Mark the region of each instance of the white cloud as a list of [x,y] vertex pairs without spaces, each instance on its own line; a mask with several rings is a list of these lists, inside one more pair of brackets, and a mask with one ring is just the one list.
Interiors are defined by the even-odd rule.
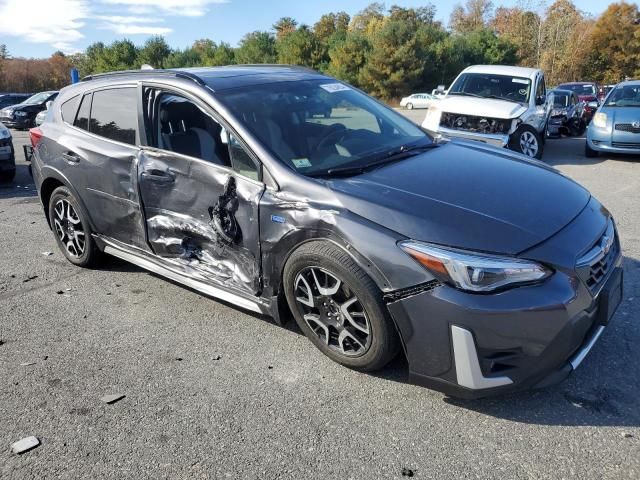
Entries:
[[42,43],[49,44],[68,53],[75,51],[71,44],[85,37],[81,31],[84,24],[83,20],[88,16],[89,10],[88,2],[81,0],[0,0],[0,35],[17,36],[34,43]]
[[227,0],[102,0],[106,4],[128,6],[130,13],[143,14],[155,11],[160,11],[160,13],[184,16],[202,16],[206,14],[209,6],[213,4],[220,4],[227,3]]
[[136,35],[140,34],[153,35],[164,35],[172,32],[172,29],[167,27],[155,27],[147,25],[130,24],[108,23],[104,23],[100,28],[112,30],[114,32],[123,35]]

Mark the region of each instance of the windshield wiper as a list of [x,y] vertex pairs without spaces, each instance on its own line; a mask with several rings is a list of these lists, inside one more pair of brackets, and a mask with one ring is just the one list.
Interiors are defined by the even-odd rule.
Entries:
[[331,176],[338,175],[342,175],[349,176],[364,173],[364,172],[386,164],[404,159],[418,154],[422,151],[439,147],[440,145],[433,143],[428,144],[404,146],[402,146],[388,151],[373,161],[364,165],[358,165],[332,168],[327,170],[326,174]]
[[485,98],[484,96],[473,93],[461,91],[457,91],[455,92],[450,92],[447,94],[451,95],[455,95],[470,96],[478,98]]

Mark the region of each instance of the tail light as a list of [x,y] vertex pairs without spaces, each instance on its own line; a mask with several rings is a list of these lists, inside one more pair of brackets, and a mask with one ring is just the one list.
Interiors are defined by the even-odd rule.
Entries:
[[41,140],[43,136],[43,133],[40,128],[36,127],[37,128],[32,128],[29,130],[29,134],[32,147],[35,148]]

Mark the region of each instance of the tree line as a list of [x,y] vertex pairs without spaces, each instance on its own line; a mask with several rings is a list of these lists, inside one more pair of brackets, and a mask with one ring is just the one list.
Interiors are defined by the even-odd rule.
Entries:
[[467,0],[453,9],[448,27],[435,20],[436,10],[432,4],[417,8],[392,7],[388,9],[382,3],[373,3],[352,17],[344,12],[326,13],[312,26],[301,24],[289,16],[279,19],[270,31],[257,31],[245,34],[237,47],[204,38],[185,48],[171,48],[162,36],[152,36],[140,47],[127,38],[106,45],[102,42],[93,43],[84,52],[72,55],[56,52],[48,59],[11,58],[6,46],[0,44],[0,91],[35,91],[60,88],[69,83],[69,68],[76,67],[82,76],[109,71],[140,68],[144,63],[157,68],[170,68],[240,64],[277,63],[307,66],[351,83],[382,99],[393,100],[413,91],[430,90],[439,84],[448,85],[461,69],[473,64],[507,64],[543,68],[550,86],[564,81],[591,80],[610,83],[640,75],[640,15],[637,5],[623,1],[611,4],[597,19],[583,13],[571,0],[557,0],[548,6],[542,1],[524,0],[516,7],[495,7],[490,0]]

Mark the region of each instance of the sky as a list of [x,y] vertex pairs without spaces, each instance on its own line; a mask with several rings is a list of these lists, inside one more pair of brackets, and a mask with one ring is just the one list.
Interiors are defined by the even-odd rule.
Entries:
[[[69,54],[81,51],[96,40],[108,43],[125,37],[140,45],[151,35],[162,35],[173,48],[184,48],[201,38],[209,38],[217,42],[224,41],[235,47],[245,33],[257,30],[271,30],[273,23],[283,16],[293,17],[300,24],[313,25],[323,13],[345,11],[352,15],[366,7],[373,0],[93,0],[0,0],[0,44],[6,44],[10,54],[15,57],[48,57],[57,49]],[[581,10],[594,15],[600,14],[610,2],[599,0],[573,0]],[[452,9],[456,4],[456,0],[431,0],[437,10],[437,19],[447,23]],[[385,3],[388,7],[394,4],[405,7],[425,6],[429,1],[407,0],[394,0]],[[494,6],[514,6],[518,0],[494,0]]]

